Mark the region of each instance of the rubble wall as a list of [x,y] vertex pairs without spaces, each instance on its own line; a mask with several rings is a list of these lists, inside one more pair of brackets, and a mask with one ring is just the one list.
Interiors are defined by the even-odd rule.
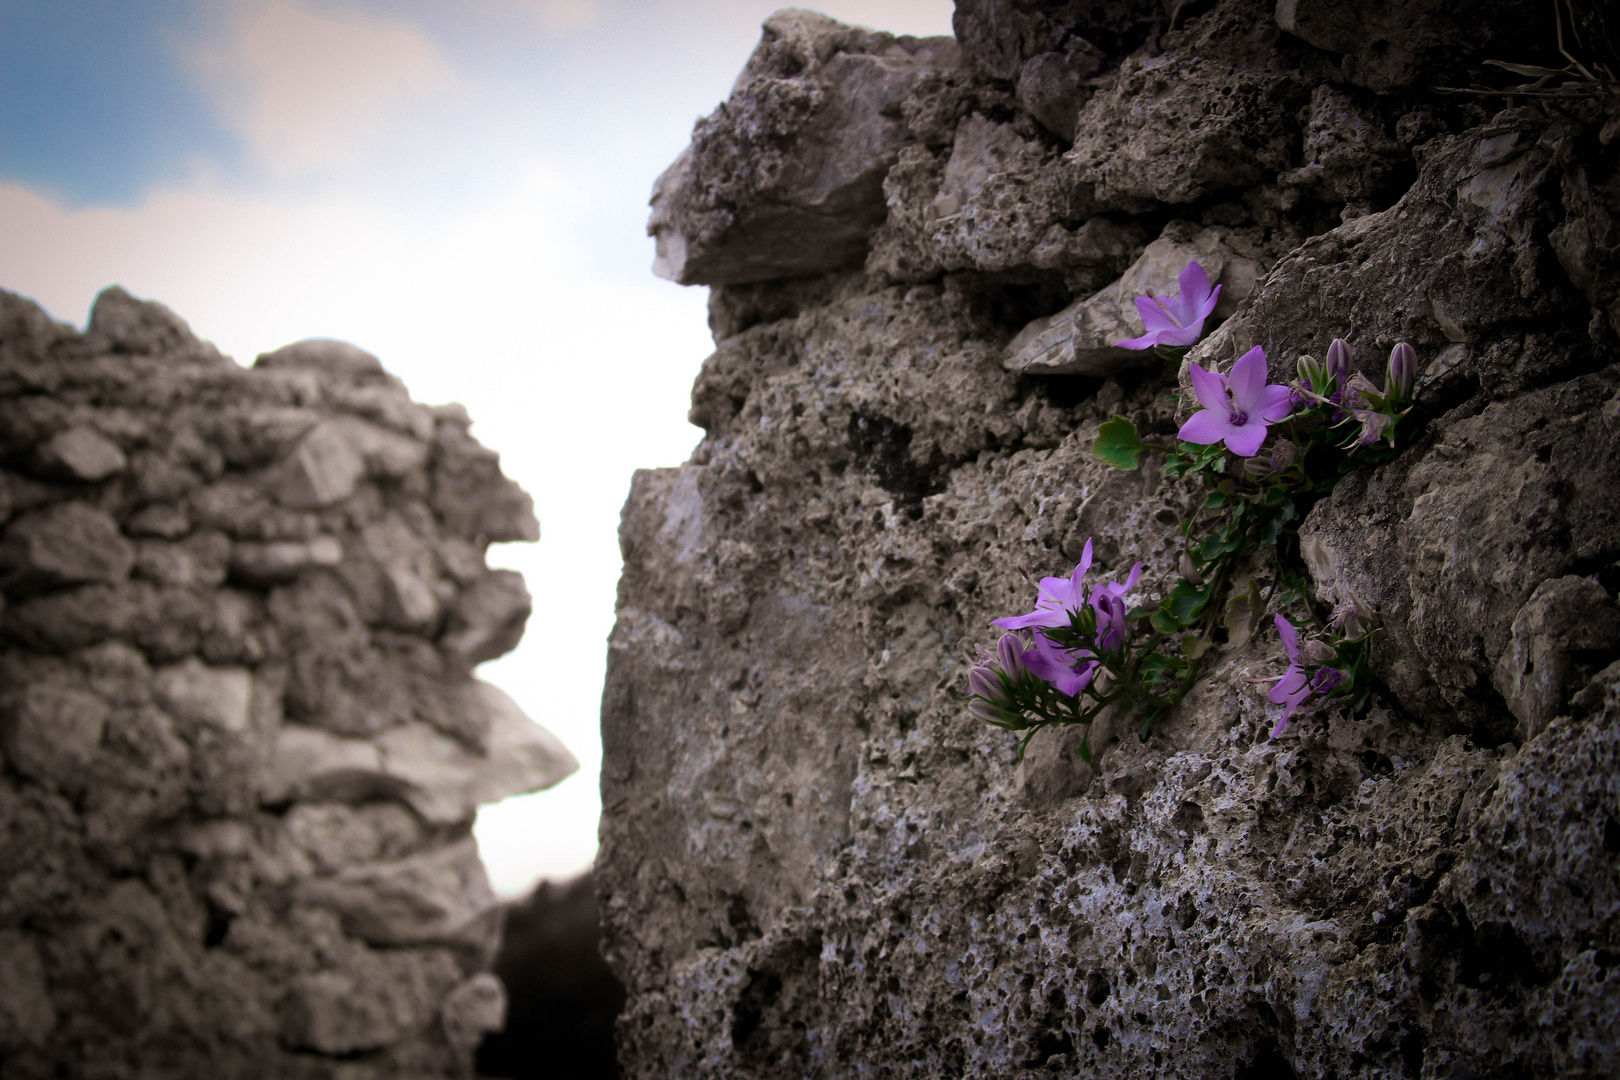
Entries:
[[470,1076],[478,1039],[503,1023],[505,991],[490,970],[502,918],[469,830],[477,805],[552,784],[578,768],[571,754],[472,669],[516,645],[531,607],[519,574],[485,567],[487,544],[539,538],[530,500],[471,436],[461,407],[424,408],[368,353],[339,341],[300,341],[241,367],[195,337],[171,311],[112,287],[98,296],[85,333],[55,322],[29,300],[0,291],[0,961],[0,1072],[7,1077],[366,1079]]
[[[773,16],[733,92],[653,191],[660,274],[710,288],[715,347],[693,389],[691,417],[707,434],[686,465],[638,473],[622,521],[625,564],[603,708],[605,815],[597,870],[608,956],[629,993],[618,1032],[629,1077],[1499,1077],[1616,1075],[1620,1005],[1620,383],[1620,114],[1603,79],[1544,78],[1558,97],[1488,92],[1537,79],[1483,61],[1561,68],[1549,4],[959,0],[955,40],[892,38],[792,10]],[[1077,737],[1041,733],[1020,764],[1013,736],[970,718],[964,677],[991,619],[1028,610],[1030,574],[1067,574],[1091,537],[1105,573],[1146,561],[1149,581],[1175,577],[1182,521],[1203,494],[1149,469],[1117,473],[1091,456],[1099,423],[1120,412],[1164,440],[1179,424],[1175,366],[1108,344],[1142,332],[1131,299],[1165,292],[1194,257],[1223,288],[1216,326],[1189,359],[1222,364],[1262,344],[1276,382],[1339,336],[1374,379],[1396,341],[1410,341],[1422,362],[1412,444],[1393,462],[1347,475],[1299,530],[1316,601],[1376,611],[1374,708],[1305,719],[1275,740],[1266,683],[1287,665],[1275,632],[1216,648],[1197,686],[1151,736],[1094,730],[1095,764],[1076,758]],[[1592,64],[1620,68],[1602,5],[1566,6],[1565,40]]]

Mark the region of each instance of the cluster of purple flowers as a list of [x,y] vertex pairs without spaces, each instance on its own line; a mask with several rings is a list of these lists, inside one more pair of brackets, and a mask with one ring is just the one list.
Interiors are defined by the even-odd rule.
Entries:
[[[979,719],[1014,731],[1051,723],[1087,723],[1140,673],[1144,658],[1132,653],[1125,596],[1137,586],[1143,567],[1138,561],[1125,580],[1084,586],[1094,557],[1090,539],[1070,576],[1042,578],[1034,610],[991,623],[1005,631],[993,655],[981,648],[979,663],[969,672],[970,709]],[[1269,384],[1266,352],[1258,346],[1241,355],[1226,373],[1191,363],[1188,374],[1199,408],[1178,430],[1179,441],[1204,446],[1219,444],[1246,461],[1245,475],[1271,485],[1267,498],[1305,478],[1304,449],[1285,439],[1274,442],[1269,456],[1259,456],[1271,426],[1287,421],[1313,444],[1326,442],[1329,430],[1354,421],[1359,430],[1340,449],[1365,448],[1385,440],[1394,448],[1396,426],[1412,405],[1418,360],[1413,346],[1401,341],[1391,351],[1382,390],[1353,368],[1350,345],[1341,337],[1330,344],[1325,364],[1305,355],[1298,361],[1298,384]],[[1289,660],[1285,672],[1274,679],[1268,700],[1284,709],[1271,734],[1279,737],[1297,712],[1315,710],[1317,700],[1354,693],[1365,654],[1359,613],[1346,607],[1335,611],[1329,634],[1338,647],[1319,640],[1302,641],[1293,624],[1279,613],[1274,620]],[[1135,301],[1147,333],[1113,344],[1128,349],[1154,349],[1174,361],[1197,343],[1221,293],[1195,260],[1180,272],[1178,298],[1141,296]],[[1150,620],[1155,634],[1145,647],[1151,652],[1162,638],[1181,644],[1184,659],[1152,658],[1157,680],[1165,669],[1185,671],[1180,688],[1167,695],[1138,686],[1130,699],[1146,711],[1143,736],[1190,684],[1209,638],[1186,639],[1194,620],[1177,614],[1175,603],[1192,597],[1199,605],[1214,604],[1197,573],[1181,581]],[[1098,457],[1120,468],[1136,468],[1136,453],[1144,448],[1130,422],[1116,416],[1098,437]],[[1077,701],[1085,693],[1093,703],[1083,711]]]
[[1088,598],[1084,582],[1093,561],[1093,543],[1088,538],[1080,561],[1069,576],[1041,578],[1035,608],[1026,614],[994,620],[993,625],[1006,630],[993,657],[981,650],[981,663],[969,672],[969,683],[975,699],[970,707],[979,718],[1008,728],[1020,701],[1029,701],[1030,678],[1074,699],[1093,683],[1106,658],[1123,650],[1127,640],[1127,609],[1124,598],[1139,582],[1144,564],[1137,562],[1123,582],[1101,582],[1092,586]]

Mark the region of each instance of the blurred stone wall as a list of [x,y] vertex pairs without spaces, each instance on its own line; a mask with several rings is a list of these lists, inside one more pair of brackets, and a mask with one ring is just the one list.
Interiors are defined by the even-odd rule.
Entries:
[[520,575],[485,567],[487,544],[539,538],[530,500],[472,437],[460,406],[421,407],[372,355],[339,341],[304,341],[265,355],[245,370],[198,339],[170,311],[112,287],[98,297],[86,333],[54,322],[28,300],[0,291],[0,973],[0,1072],[7,1077],[369,1079],[470,1076],[477,1041],[503,1022],[505,991],[490,970],[502,917],[469,830],[477,805],[554,783],[578,767],[571,754],[500,691],[471,677],[475,665],[513,648],[531,608]]
[[[1560,68],[1551,3],[1367,4],[1345,0],[959,0],[955,41],[872,34],[799,11],[774,15],[732,94],[654,189],[652,224],[664,276],[710,287],[715,349],[694,386],[691,416],[708,434],[685,466],[638,473],[621,525],[625,565],[604,704],[603,846],[597,869],[608,956],[628,990],[619,1054],[628,1077],[1409,1077],[1430,1080],[1620,1075],[1620,606],[1620,117],[1608,78],[1620,67],[1600,4],[1563,4],[1565,42],[1600,78],[1573,77],[1558,98],[1455,91],[1536,81],[1484,61]],[[1222,363],[1263,344],[1276,382],[1339,336],[1376,380],[1395,341],[1412,342],[1422,362],[1414,443],[1392,464],[1351,474],[1303,522],[1302,540],[1318,600],[1376,610],[1377,705],[1366,717],[1318,716],[1274,741],[1265,683],[1287,663],[1274,632],[1216,650],[1195,690],[1149,739],[1097,730],[1095,768],[1075,759],[1075,739],[1042,733],[1020,766],[1012,735],[977,724],[966,711],[965,671],[992,618],[1028,610],[1031,574],[1068,573],[1090,536],[1108,574],[1146,560],[1149,582],[1175,576],[1180,522],[1203,496],[1152,468],[1120,474],[1092,459],[1098,423],[1121,412],[1162,440],[1177,430],[1174,369],[1107,343],[1139,332],[1132,297],[1174,291],[1174,273],[1195,257],[1223,287],[1220,323],[1190,359]]]

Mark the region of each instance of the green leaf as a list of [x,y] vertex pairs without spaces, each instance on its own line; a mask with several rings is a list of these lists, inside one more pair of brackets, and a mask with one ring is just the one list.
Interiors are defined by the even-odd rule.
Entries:
[[1163,653],[1155,652],[1148,655],[1142,664],[1140,677],[1143,685],[1154,686],[1177,681],[1187,669],[1188,661],[1180,657],[1175,657]]
[[1150,623],[1156,631],[1168,635],[1177,633],[1181,629],[1181,624],[1165,611],[1158,611],[1151,616]]
[[1200,588],[1185,579],[1179,579],[1162,604],[1162,610],[1166,612],[1180,624],[1184,626],[1195,620],[1203,610],[1210,597],[1210,586]]
[[1210,646],[1210,640],[1206,637],[1199,635],[1186,635],[1180,639],[1180,648],[1184,655],[1195,660],[1203,656]]
[[1257,585],[1251,580],[1247,592],[1236,592],[1228,599],[1225,609],[1223,622],[1228,632],[1228,643],[1234,647],[1243,645],[1253,634],[1264,611],[1263,604]]
[[1100,461],[1122,471],[1135,471],[1139,466],[1139,456],[1143,448],[1136,426],[1129,420],[1117,415],[1100,425],[1098,435],[1093,445],[1094,456]]
[[1241,530],[1230,528],[1217,531],[1206,538],[1196,551],[1205,563],[1237,550],[1242,546],[1244,538]]

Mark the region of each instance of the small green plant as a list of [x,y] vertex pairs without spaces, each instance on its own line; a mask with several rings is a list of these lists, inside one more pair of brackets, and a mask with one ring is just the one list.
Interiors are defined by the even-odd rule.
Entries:
[[[1219,632],[1232,644],[1248,640],[1271,610],[1290,662],[1269,694],[1285,710],[1271,735],[1280,735],[1296,712],[1336,701],[1363,709],[1370,693],[1366,651],[1368,613],[1338,609],[1305,640],[1280,612],[1305,597],[1307,577],[1298,553],[1297,528],[1304,510],[1354,467],[1387,461],[1399,452],[1413,396],[1417,358],[1410,344],[1397,343],[1390,357],[1382,390],[1351,370],[1349,345],[1337,338],[1323,364],[1308,356],[1299,357],[1295,384],[1269,384],[1264,350],[1252,348],[1225,373],[1190,364],[1189,379],[1200,409],[1183,424],[1171,446],[1143,439],[1135,422],[1117,415],[1100,425],[1092,452],[1103,463],[1127,471],[1141,468],[1145,452],[1159,452],[1167,477],[1197,479],[1205,490],[1202,505],[1180,526],[1185,542],[1178,573],[1154,606],[1139,602],[1140,562],[1121,580],[1084,586],[1094,557],[1090,538],[1070,576],[1041,579],[1034,611],[993,621],[1005,631],[994,654],[983,650],[969,675],[970,711],[987,723],[1023,733],[1019,755],[1036,732],[1048,726],[1090,725],[1105,708],[1118,707],[1134,720],[1143,740],[1190,689]],[[1159,349],[1176,361],[1196,339],[1218,293],[1194,262],[1181,274],[1182,302],[1143,297],[1137,302],[1150,333],[1117,345]],[[1241,570],[1253,565],[1255,549],[1269,549],[1268,587]],[[1078,753],[1090,759],[1089,729]]]

